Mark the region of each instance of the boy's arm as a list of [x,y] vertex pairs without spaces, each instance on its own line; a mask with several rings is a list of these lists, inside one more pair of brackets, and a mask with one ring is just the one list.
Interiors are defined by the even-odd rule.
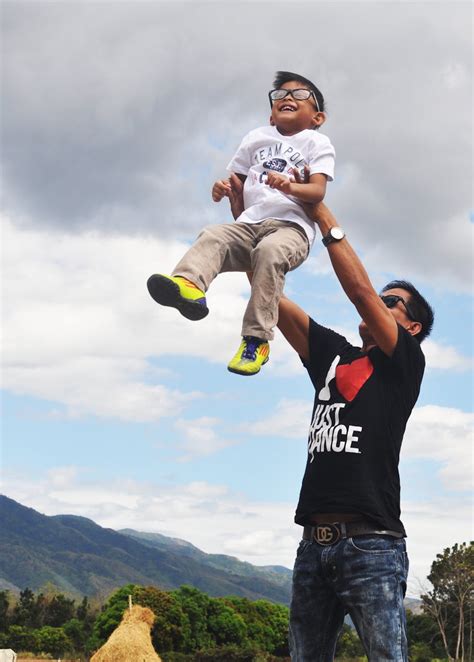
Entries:
[[321,173],[317,173],[310,175],[308,180],[304,184],[299,181],[294,181],[283,175],[273,172],[269,172],[267,176],[267,183],[270,187],[278,190],[287,195],[291,195],[297,198],[303,203],[316,204],[323,200],[326,192],[327,176]]

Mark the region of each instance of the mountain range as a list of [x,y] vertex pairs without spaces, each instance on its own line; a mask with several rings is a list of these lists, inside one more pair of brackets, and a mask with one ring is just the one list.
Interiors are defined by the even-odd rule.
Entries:
[[[0,590],[10,590],[17,593],[27,587],[36,592],[51,584],[59,591],[73,596],[106,597],[116,589],[128,583],[157,586],[168,591],[184,584],[189,584],[214,597],[232,595],[246,597],[253,600],[264,599],[288,605],[291,591],[291,570],[282,566],[255,566],[231,556],[205,553],[187,541],[158,534],[125,529],[117,531],[99,526],[91,520],[80,516],[66,515],[46,516],[5,496],[0,494]],[[404,604],[415,613],[420,610],[421,600],[407,598]]]
[[177,588],[183,584],[192,585],[212,596],[239,595],[253,600],[262,598],[285,604],[289,604],[291,584],[291,570],[281,566],[258,567],[227,555],[207,554],[188,542],[154,533],[146,533],[128,529],[117,531],[99,526],[91,520],[80,516],[66,515],[46,516],[0,494],[0,589],[8,589],[17,592],[27,587],[36,592],[47,584],[52,584],[60,591],[72,595],[105,596],[126,583],[157,586],[166,590]]

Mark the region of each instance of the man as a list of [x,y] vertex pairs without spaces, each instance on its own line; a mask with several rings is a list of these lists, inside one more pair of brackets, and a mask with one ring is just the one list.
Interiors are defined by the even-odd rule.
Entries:
[[[404,528],[400,518],[399,453],[406,424],[419,394],[425,363],[420,343],[432,331],[434,311],[413,285],[405,281],[392,281],[378,295],[363,266],[333,215],[322,202],[310,212],[318,225],[338,280],[361,317],[359,329],[363,347],[354,347],[342,336],[318,324],[293,302],[283,296],[280,301],[278,327],[301,358],[316,390],[308,441],[308,458],[294,521],[304,527],[294,567],[292,599],[290,613],[290,649],[292,662],[332,662],[345,613],[350,613],[370,662],[407,662],[406,619],[403,605],[408,569]],[[229,201],[235,218],[242,206],[241,184],[231,175]]]
[[316,208],[314,214],[337,277],[349,299],[363,318],[359,326],[362,348],[354,347],[342,336],[319,325],[294,303],[283,297],[280,302],[278,327],[300,356],[315,387],[315,400],[308,442],[308,458],[295,519],[304,528],[294,567],[290,625],[290,649],[293,662],[328,662],[334,659],[334,651],[345,613],[350,613],[370,662],[407,661],[406,623],[403,605],[408,567],[403,526],[400,520],[399,452],[406,424],[419,393],[425,362],[419,343],[430,333],[434,318],[432,308],[412,285],[404,281],[393,281],[384,288],[380,297],[374,289],[365,270],[331,212],[321,203]]

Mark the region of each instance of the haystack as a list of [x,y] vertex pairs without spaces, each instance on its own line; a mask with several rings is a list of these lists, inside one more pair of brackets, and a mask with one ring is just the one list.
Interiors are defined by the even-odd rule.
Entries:
[[119,625],[112,633],[107,641],[92,657],[90,662],[161,662],[161,658],[157,654],[153,647],[150,633],[155,617],[151,610],[135,604],[131,609],[127,609]]

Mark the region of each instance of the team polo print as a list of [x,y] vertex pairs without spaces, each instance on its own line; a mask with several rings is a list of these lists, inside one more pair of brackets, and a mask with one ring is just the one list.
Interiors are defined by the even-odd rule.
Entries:
[[282,142],[264,147],[259,147],[254,153],[252,157],[252,162],[257,165],[262,164],[263,170],[259,177],[259,183],[265,183],[267,179],[268,170],[272,170],[281,173],[286,171],[291,173],[295,167],[300,171],[301,176],[303,176],[303,169],[306,162],[301,153],[289,144]]
[[[352,402],[372,374],[374,369],[368,356],[357,359],[348,364],[339,365],[340,358],[338,354],[334,359],[327,373],[324,385],[318,393],[318,403],[315,408],[309,432],[308,445],[308,452],[313,462],[316,453],[331,452],[361,453],[357,443],[363,426],[351,425],[347,426],[341,423],[341,413],[346,406],[347,402]],[[330,404],[323,404],[331,399],[331,384],[334,380],[337,393],[341,395],[346,402],[334,402]]]

